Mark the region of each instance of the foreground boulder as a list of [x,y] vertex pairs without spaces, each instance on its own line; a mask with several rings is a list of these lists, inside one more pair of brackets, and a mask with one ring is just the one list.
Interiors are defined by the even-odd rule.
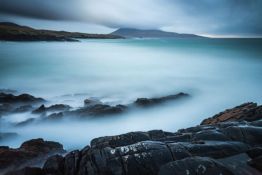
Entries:
[[[64,157],[59,155],[51,156],[45,163],[42,169],[42,173],[57,175],[87,175],[91,174],[98,175],[133,175],[137,174],[146,175],[167,175],[172,174],[185,175],[189,174],[218,175],[221,173],[225,175],[230,175],[237,171],[238,167],[228,167],[221,159],[227,158],[250,152],[250,148],[255,148],[262,144],[259,133],[261,128],[257,128],[251,133],[244,131],[248,139],[253,133],[257,140],[251,139],[247,142],[241,137],[232,137],[233,133],[229,134],[224,131],[233,126],[239,129],[242,128],[242,123],[222,123],[206,127],[202,126],[198,126],[182,130],[175,133],[166,132],[159,130],[155,130],[147,132],[133,132],[121,135],[97,138],[91,141],[91,146],[88,146],[81,150],[76,150],[69,153]],[[252,168],[260,166],[259,165],[246,162],[245,165],[252,170],[252,173],[259,173],[259,168],[256,170]],[[253,127],[252,123],[246,122],[246,127]],[[202,137],[204,132],[207,132],[207,139]],[[243,169],[249,172],[249,169]],[[212,140],[212,133],[214,136]],[[217,135],[224,135],[222,137]],[[260,150],[256,150],[258,153]]]
[[30,165],[36,165],[40,164],[50,155],[56,154],[59,153],[63,153],[65,152],[62,145],[56,142],[46,141],[42,139],[32,139],[34,140],[27,141],[22,144],[18,149],[14,149],[7,147],[0,147],[0,172],[3,171],[10,170],[14,170],[25,167],[25,166]]

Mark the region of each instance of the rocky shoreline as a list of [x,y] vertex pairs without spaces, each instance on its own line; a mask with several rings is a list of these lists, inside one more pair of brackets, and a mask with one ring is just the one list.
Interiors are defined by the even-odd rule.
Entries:
[[0,120],[3,115],[7,116],[12,114],[29,112],[30,113],[39,116],[35,118],[30,118],[24,121],[16,123],[11,123],[17,127],[22,127],[31,124],[36,123],[40,123],[48,121],[59,121],[66,118],[75,119],[83,119],[93,117],[101,117],[113,115],[117,115],[122,114],[128,112],[133,109],[146,109],[169,102],[187,99],[191,96],[190,95],[182,92],[177,94],[160,97],[154,98],[139,98],[129,104],[123,104],[111,105],[104,103],[97,99],[87,98],[89,99],[84,100],[83,106],[78,107],[74,108],[66,104],[55,104],[46,106],[47,100],[43,99],[44,98],[35,97],[29,94],[24,94],[16,95],[8,93],[0,92]]
[[[3,146],[0,147],[0,171],[9,175],[222,175],[257,175],[262,174],[262,107],[254,103],[246,103],[231,109],[229,109],[203,121],[201,125],[179,130],[175,133],[158,130],[154,130],[146,132],[133,132],[115,136],[108,136],[93,139],[90,144],[81,150],[75,150],[65,154],[61,144],[54,142],[50,142],[39,139],[31,140],[23,143],[19,149],[14,149]],[[170,96],[162,98],[136,100],[144,104],[156,104],[177,96]],[[93,103],[93,101],[85,100],[86,105]],[[46,110],[46,106],[41,108]]]

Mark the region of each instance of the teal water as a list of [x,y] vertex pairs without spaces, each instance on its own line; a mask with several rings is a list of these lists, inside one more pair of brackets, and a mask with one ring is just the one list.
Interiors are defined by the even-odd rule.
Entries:
[[[174,40],[162,39],[129,39],[127,40],[84,40],[77,42],[0,42],[0,89],[13,89],[19,92],[25,92],[48,99],[50,103],[65,103],[77,107],[83,105],[83,99],[90,97],[96,97],[105,102],[115,104],[122,103],[127,104],[139,97],[151,97],[175,94],[182,91],[193,95],[190,100],[163,106],[151,110],[141,111],[135,111],[116,118],[106,118],[82,122],[74,121],[37,126],[31,126],[21,129],[1,126],[3,131],[16,131],[22,136],[13,141],[0,144],[7,144],[11,146],[17,146],[24,140],[32,138],[41,137],[48,139],[61,141],[68,148],[81,147],[89,143],[90,139],[100,136],[115,134],[138,130],[160,129],[174,131],[180,128],[199,124],[201,120],[227,108],[233,107],[242,103],[251,101],[262,104],[262,39],[181,39]],[[8,116],[11,121],[23,121],[31,114]]]

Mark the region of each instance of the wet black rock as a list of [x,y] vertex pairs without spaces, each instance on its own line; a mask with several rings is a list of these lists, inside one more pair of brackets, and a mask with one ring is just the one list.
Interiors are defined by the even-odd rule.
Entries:
[[146,107],[158,104],[163,103],[174,100],[177,100],[182,98],[189,97],[189,95],[185,93],[179,93],[175,95],[171,95],[157,98],[138,98],[134,103],[135,105],[143,107]]
[[262,156],[262,147],[255,147],[247,151],[248,156],[253,159],[254,158],[261,156]]
[[251,160],[248,161],[248,164],[258,170],[262,172],[262,147],[256,147],[254,148],[253,148],[247,151],[247,153],[251,159]]
[[63,175],[64,171],[64,157],[60,155],[55,155],[50,157],[49,157],[45,163],[43,167],[43,171],[48,174],[52,174]]
[[102,116],[107,115],[118,114],[123,113],[126,109],[127,107],[123,105],[119,105],[113,106],[102,104],[95,104],[97,105],[89,106],[88,106],[66,113],[66,115],[72,115],[81,117],[92,116]]
[[57,104],[47,107],[44,106],[46,105],[42,105],[38,108],[31,113],[38,114],[39,114],[47,112],[56,112],[67,111],[71,109],[72,108],[68,105],[62,104]]
[[260,156],[255,158],[254,158],[249,161],[248,164],[254,168],[262,172],[262,156]]
[[109,136],[96,138],[91,141],[91,147],[94,148],[112,147],[112,148],[129,145],[142,141],[153,140],[158,140],[165,139],[169,136],[174,136],[175,134],[169,132],[165,132],[161,130],[151,130],[153,131],[145,132],[132,132],[124,134],[113,136]]
[[191,158],[186,158],[181,160],[170,162],[162,166],[160,170],[159,175],[223,175],[235,175],[231,171],[227,169],[224,165],[214,159],[213,159],[206,157],[189,157]]

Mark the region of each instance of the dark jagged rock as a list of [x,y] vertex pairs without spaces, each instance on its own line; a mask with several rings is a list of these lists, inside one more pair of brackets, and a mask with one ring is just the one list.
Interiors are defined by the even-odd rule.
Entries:
[[257,120],[262,119],[262,106],[259,106],[255,103],[247,103],[243,104],[234,108],[225,110],[225,111],[218,114],[210,118],[203,120],[201,124],[203,125],[214,124],[222,122],[235,121],[244,121],[242,120],[249,121],[253,121]]
[[65,113],[65,116],[69,116],[71,115],[83,117],[90,116],[101,116],[115,114],[120,114],[126,111],[130,108],[135,106],[136,107],[147,107],[152,106],[170,101],[175,100],[181,99],[182,98],[187,97],[190,95],[183,93],[178,93],[180,94],[166,96],[164,97],[148,99],[146,98],[140,98],[135,101],[135,102],[128,105],[122,105],[120,104],[115,106],[111,106],[106,104],[104,104],[98,100],[94,99],[86,99],[84,102],[85,106],[76,110]]
[[125,111],[126,107],[127,106],[121,105],[111,106],[109,105],[101,104],[97,104],[92,106],[88,106],[69,112],[70,113],[66,113],[66,115],[73,115],[81,117],[92,116],[102,116],[106,115],[119,114]]
[[247,151],[248,156],[252,159],[248,161],[248,164],[256,169],[257,169],[262,172],[262,147],[257,147],[253,148]]
[[107,146],[99,149],[97,148],[86,148],[80,151],[74,151],[65,156],[64,160],[61,158],[50,158],[49,162],[46,163],[51,165],[50,171],[62,173],[61,167],[64,167],[64,174],[70,175],[81,174],[110,174],[131,175],[135,174],[152,175],[157,175],[162,166],[170,162],[185,159],[183,158],[191,157],[198,154],[202,156],[220,157],[233,155],[246,150],[244,145],[240,143],[220,143],[205,145],[200,149],[198,144],[186,144],[180,143],[168,144],[164,142],[152,141],[144,141],[129,145],[112,148]]
[[71,107],[69,105],[61,104],[57,104],[47,107],[44,106],[46,105],[42,105],[38,108],[32,112],[32,113],[36,114],[48,112],[57,112],[66,111],[70,110]]
[[65,161],[64,157],[63,157],[59,155],[56,155],[49,157],[45,163],[43,167],[43,171],[48,174],[52,174],[63,175],[64,171],[64,159]]
[[41,105],[40,107],[33,111],[32,112],[32,113],[37,114],[45,112],[46,108],[44,105]]
[[248,156],[253,159],[254,158],[261,156],[262,156],[262,147],[255,147],[247,151]]
[[185,93],[179,93],[175,95],[164,96],[166,97],[154,98],[138,98],[134,103],[135,105],[145,107],[154,105],[170,101],[175,100],[182,98],[189,97],[189,95]]
[[45,102],[45,100],[41,98],[37,98],[33,96],[28,94],[24,94],[18,95],[17,96],[12,94],[0,93],[0,116],[5,115],[9,115],[7,114],[14,113],[27,112],[31,110],[32,110],[32,105],[34,105]]
[[245,126],[230,126],[230,127],[223,129],[222,130],[223,133],[232,140],[240,141],[244,143],[247,143],[253,145],[261,144],[262,142],[262,129],[261,127]]
[[0,148],[0,171],[11,170],[17,170],[24,167],[29,166],[27,165],[33,166],[45,161],[48,156],[54,154],[59,153],[63,153],[65,152],[62,145],[56,142],[46,141],[42,139],[34,139],[32,140],[24,142],[18,149],[7,148],[9,149],[4,148]]
[[[224,134],[221,130],[227,128],[220,128],[220,131],[216,125],[209,127],[209,130],[214,131],[209,133],[210,138],[206,139],[209,141],[202,141],[202,137],[195,137],[199,132],[195,133],[193,132],[190,137],[182,141],[177,142],[174,138],[185,135],[185,133],[170,133],[159,130],[155,130],[147,132],[134,132],[116,136],[111,136],[98,138],[91,141],[91,148],[87,147],[80,151],[74,151],[70,153],[62,159],[61,157],[50,158],[49,163],[51,172],[58,172],[57,174],[75,175],[100,174],[116,174],[131,175],[135,174],[152,175],[158,174],[160,168],[164,165],[170,162],[181,160],[195,156],[208,157],[216,159],[232,156],[246,152],[252,146],[242,142],[235,138],[231,140],[232,139],[225,134],[222,138],[228,138],[222,141],[221,136],[217,137],[217,133]],[[211,136],[213,132],[216,137],[211,141]],[[213,172],[214,169],[210,168],[208,172]],[[188,130],[199,130],[191,128]],[[207,127],[203,132],[208,131]],[[191,166],[189,163],[187,166]]]
[[206,157],[189,157],[191,158],[186,158],[181,160],[170,162],[162,166],[160,170],[159,175],[235,175],[223,165],[217,161],[213,159]]
[[248,164],[258,170],[262,172],[262,156],[260,156],[255,158],[254,158],[249,161]]
[[33,152],[41,153],[56,152],[63,151],[63,147],[60,143],[56,142],[49,141],[45,141],[42,139],[34,139],[27,141],[21,144],[20,149],[21,150],[23,150]]
[[9,104],[17,103],[28,104],[41,103],[45,101],[45,100],[41,98],[37,98],[31,95],[27,94],[23,94],[16,96],[12,94],[10,94],[0,93],[0,103],[11,103]]
[[204,131],[200,131],[195,134],[194,135],[192,139],[193,141],[196,140],[196,141],[199,140],[209,140],[224,141],[228,141],[231,139],[225,135],[217,130],[202,130]]
[[161,130],[151,130],[153,131],[145,132],[132,132],[125,134],[115,136],[111,136],[96,138],[91,141],[91,147],[94,148],[112,147],[112,148],[129,145],[142,141],[151,140],[159,140],[163,138],[167,138],[169,136],[173,136],[174,134],[169,132],[165,132]]

